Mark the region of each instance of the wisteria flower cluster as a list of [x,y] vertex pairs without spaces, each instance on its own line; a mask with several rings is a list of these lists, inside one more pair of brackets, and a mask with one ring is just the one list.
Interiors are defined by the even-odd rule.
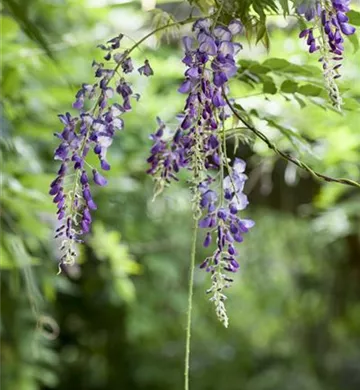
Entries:
[[[229,118],[234,117],[261,139],[280,156],[324,180],[359,186],[355,181],[344,179],[335,179],[318,173],[275,147],[267,137],[239,114],[229,98],[229,82],[238,72],[236,56],[243,48],[236,40],[244,28],[241,22],[235,19],[226,24],[221,22],[224,2],[219,2],[219,9],[207,18],[199,18],[193,23],[192,33],[182,39],[184,50],[183,63],[186,67],[183,81],[177,91],[186,97],[182,113],[177,115],[178,125],[171,130],[159,117],[157,130],[150,136],[152,144],[147,162],[149,166],[147,172],[155,181],[155,196],[179,178],[179,171],[186,171],[191,192],[194,221],[194,231],[190,265],[189,291],[185,353],[185,389],[189,389],[189,370],[192,298],[197,232],[201,228],[204,238],[203,245],[210,253],[198,266],[209,275],[211,284],[207,291],[218,318],[226,328],[229,322],[225,305],[226,297],[225,290],[232,285],[234,275],[240,268],[239,255],[237,245],[243,241],[245,235],[254,225],[253,221],[242,215],[249,203],[244,188],[247,177],[245,173],[246,162],[236,157],[232,164],[227,155],[226,133],[237,129],[228,129]],[[73,264],[77,255],[77,245],[91,229],[93,211],[97,209],[92,192],[93,184],[102,187],[108,184],[103,173],[111,169],[107,156],[107,151],[117,133],[124,129],[124,115],[131,110],[134,103],[140,98],[127,78],[135,69],[130,53],[152,35],[164,29],[193,22],[193,17],[182,21],[169,23],[154,30],[146,35],[129,49],[122,49],[123,34],[118,35],[100,47],[104,54],[102,62],[92,62],[96,83],[83,85],[76,94],[72,107],[77,114],[66,113],[58,116],[64,128],[55,134],[60,142],[53,157],[61,162],[56,178],[52,181],[49,192],[56,206],[59,223],[55,236],[61,240],[60,271],[63,264]],[[344,36],[353,34],[356,30],[348,22],[349,0],[298,0],[297,13],[314,24],[300,32],[300,38],[305,38],[310,53],[320,52],[326,84],[333,104],[340,110],[341,100],[336,82],[343,57],[344,45]],[[143,65],[137,68],[139,74],[148,77],[154,74],[149,62],[146,58]],[[90,154],[98,159],[98,167],[89,165]]]
[[[124,76],[134,70],[129,50],[118,52],[123,35],[119,35],[100,47],[105,53],[104,60],[108,62],[113,61],[115,65],[113,70],[103,63],[93,62],[95,78],[99,81],[93,84],[83,84],[81,89],[77,93],[73,108],[79,112],[75,117],[68,113],[58,116],[63,126],[63,131],[55,134],[60,139],[60,144],[55,151],[54,159],[62,161],[57,176],[52,183],[49,192],[57,206],[57,215],[61,225],[56,231],[56,238],[61,237],[62,241],[61,249],[63,253],[59,264],[73,264],[76,254],[75,244],[82,241],[81,237],[89,232],[92,220],[91,212],[97,208],[92,196],[90,185],[90,177],[97,186],[105,186],[107,181],[97,168],[91,167],[87,162],[87,156],[91,152],[98,156],[100,168],[104,171],[110,170],[110,165],[106,159],[107,150],[111,145],[116,133],[124,128],[123,114],[132,109],[132,99],[139,100],[139,95],[133,93],[130,83],[126,81]],[[138,69],[139,73],[148,76],[154,74],[149,63],[146,59],[144,65]]]
[[249,219],[243,219],[239,217],[239,212],[245,209],[249,203],[247,197],[243,192],[245,182],[247,178],[244,173],[246,164],[243,160],[236,158],[230,173],[224,178],[220,196],[211,188],[211,184],[215,181],[210,177],[201,183],[199,187],[201,194],[200,205],[205,215],[199,222],[200,227],[208,230],[203,244],[206,248],[210,245],[215,235],[216,238],[216,248],[212,255],[203,261],[200,267],[211,273],[212,286],[206,292],[212,295],[211,299],[215,304],[216,310],[218,318],[223,322],[226,328],[228,325],[228,318],[226,312],[224,303],[226,296],[223,292],[224,289],[229,287],[233,280],[227,273],[235,273],[239,268],[239,264],[236,257],[238,253],[234,244],[243,242],[243,234],[248,232],[249,229],[254,226],[254,222]]
[[227,114],[225,108],[226,104],[222,96],[223,91],[229,78],[235,75],[237,71],[234,55],[241,49],[241,45],[231,41],[232,37],[240,32],[242,28],[239,22],[233,21],[228,28],[218,26],[210,31],[210,20],[199,19],[193,27],[196,37],[184,37],[183,41],[185,52],[183,62],[187,67],[185,74],[185,80],[177,91],[188,95],[184,109],[184,114],[180,116],[181,122],[173,137],[166,142],[164,138],[165,125],[159,120],[160,128],[152,137],[154,144],[151,150],[151,155],[148,160],[152,167],[147,171],[156,178],[159,191],[172,179],[176,179],[176,174],[182,166],[194,170],[196,176],[212,167],[219,167],[220,163],[219,152],[219,137],[216,131],[219,127],[219,121],[224,120]]
[[[200,267],[206,269],[211,275],[212,285],[208,292],[211,296],[210,300],[214,302],[218,318],[227,326],[228,320],[224,303],[226,297],[223,290],[229,286],[232,280],[226,273],[238,271],[239,265],[236,259],[237,252],[233,243],[242,241],[244,233],[255,224],[251,220],[241,219],[237,213],[245,208],[248,202],[243,190],[246,177],[244,173],[245,163],[238,158],[230,168],[226,154],[226,148],[224,130],[224,122],[229,116],[230,111],[223,96],[228,92],[228,80],[238,72],[234,57],[242,48],[241,44],[233,42],[233,38],[242,31],[242,25],[236,19],[227,26],[213,26],[210,20],[202,19],[193,24],[194,37],[187,36],[183,38],[185,54],[183,62],[186,66],[185,79],[177,91],[187,95],[183,113],[178,127],[173,133],[169,133],[164,123],[158,119],[159,129],[151,136],[153,143],[149,159],[150,167],[148,171],[156,181],[156,195],[173,180],[177,180],[177,174],[182,167],[192,172],[192,187],[195,218],[199,220],[199,227],[207,230],[204,246],[208,247],[216,235],[216,249],[212,256],[207,258]],[[214,190],[221,181],[219,194]],[[228,176],[224,177],[224,165],[228,170]]]
[[[177,116],[179,123],[173,131],[159,118],[157,131],[150,136],[153,142],[148,159],[149,167],[147,171],[155,180],[155,196],[174,181],[179,180],[178,173],[182,170],[188,171],[196,229],[203,229],[205,237],[203,244],[205,248],[215,247],[211,254],[199,264],[211,276],[211,285],[207,292],[211,295],[210,300],[214,303],[217,316],[224,325],[229,326],[224,302],[226,298],[225,291],[232,283],[232,275],[240,268],[236,243],[242,243],[244,234],[254,226],[254,222],[241,216],[248,204],[248,199],[244,192],[246,163],[237,157],[231,167],[226,150],[226,126],[230,117],[234,115],[263,140],[254,129],[238,116],[228,97],[229,89],[229,80],[237,74],[238,69],[235,58],[243,47],[236,40],[243,29],[241,22],[233,19],[229,24],[218,23],[222,7],[217,12],[207,18],[201,18],[194,21],[191,35],[183,37],[184,56],[182,61],[186,68],[183,81],[177,91],[186,96],[183,111]],[[124,129],[124,115],[132,109],[133,103],[139,99],[127,77],[135,68],[130,53],[152,34],[171,26],[193,22],[193,17],[183,21],[170,23],[151,32],[129,49],[122,49],[123,34],[118,35],[100,47],[104,54],[102,62],[92,62],[96,83],[83,85],[76,94],[72,107],[77,114],[66,113],[58,116],[64,128],[55,134],[60,142],[53,157],[61,162],[56,177],[50,185],[50,193],[57,208],[57,217],[60,222],[55,237],[62,239],[60,265],[73,263],[76,256],[76,246],[91,229],[93,211],[97,209],[92,193],[92,184],[102,187],[108,183],[103,173],[111,169],[106,154],[117,132]],[[355,28],[349,24],[347,13],[350,9],[350,0],[300,0],[296,12],[313,25],[301,31],[300,37],[305,38],[310,54],[319,51],[327,88],[334,106],[340,110],[342,100],[336,82],[343,57],[345,36],[354,34]],[[148,77],[154,74],[149,62],[146,58],[143,65],[137,68],[139,74]],[[90,166],[88,158],[90,154],[97,156],[99,162],[97,167]],[[316,176],[328,179],[324,175]]]
[[[319,50],[321,54],[320,62],[322,63],[326,85],[329,93],[330,98],[336,108],[340,109],[341,105],[341,98],[335,80],[340,77],[339,69],[343,58],[344,46],[343,47],[344,36],[354,34],[356,29],[348,23],[349,19],[346,14],[350,9],[350,0],[331,0],[311,1],[307,0],[299,5],[297,11],[300,15],[304,15],[307,21],[314,20],[314,26],[301,31],[299,38],[306,38],[306,42],[309,47],[309,52],[312,53]],[[320,31],[316,37],[315,31]]]

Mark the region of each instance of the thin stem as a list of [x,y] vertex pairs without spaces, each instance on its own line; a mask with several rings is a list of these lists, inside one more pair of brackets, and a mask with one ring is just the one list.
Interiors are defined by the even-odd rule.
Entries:
[[192,231],[192,242],[190,264],[190,272],[189,277],[188,296],[187,319],[186,337],[185,352],[185,359],[184,382],[184,390],[189,390],[189,379],[190,357],[190,349],[191,332],[192,312],[193,290],[196,252],[197,233],[198,227],[198,219],[194,217],[194,223]]
[[292,163],[311,174],[314,178],[322,180],[328,182],[333,182],[350,186],[360,188],[360,183],[350,179],[344,178],[335,178],[325,175],[313,170],[310,166],[298,159],[278,149],[276,145],[272,143],[266,135],[256,128],[250,123],[240,115],[230,102],[228,98],[225,93],[223,95],[230,109],[237,118],[251,131],[260,139],[267,144],[267,146],[282,158]]

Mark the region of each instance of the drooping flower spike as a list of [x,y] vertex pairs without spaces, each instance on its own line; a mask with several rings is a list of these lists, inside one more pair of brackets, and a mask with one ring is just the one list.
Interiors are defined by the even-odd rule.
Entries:
[[184,37],[183,42],[185,53],[183,62],[187,67],[185,74],[185,79],[178,89],[180,93],[187,95],[184,111],[180,117],[180,123],[172,137],[164,133],[165,125],[159,120],[159,130],[151,136],[154,142],[148,162],[152,165],[148,171],[156,179],[158,188],[162,189],[165,185],[175,178],[179,169],[185,167],[194,171],[199,176],[201,172],[211,168],[218,168],[220,164],[219,149],[219,123],[227,117],[226,103],[222,96],[222,91],[227,89],[227,80],[235,75],[237,71],[234,56],[241,48],[240,44],[232,42],[233,33],[238,34],[242,27],[236,20],[227,27],[218,26],[210,30],[210,20],[199,19],[193,26],[195,37]]
[[[87,156],[91,152],[98,156],[100,169],[104,171],[110,170],[110,165],[106,158],[107,150],[111,145],[116,133],[124,128],[123,114],[132,109],[132,100],[137,100],[140,96],[133,93],[131,86],[122,75],[118,76],[121,71],[124,75],[132,72],[134,68],[127,51],[118,52],[123,35],[120,35],[108,41],[106,45],[98,45],[105,53],[104,60],[108,62],[112,59],[117,64],[113,70],[103,63],[93,62],[95,78],[99,81],[93,84],[83,84],[81,88],[77,93],[72,107],[79,113],[74,116],[69,113],[58,116],[63,126],[62,132],[54,134],[60,139],[60,144],[55,151],[54,158],[62,162],[56,178],[51,184],[49,192],[57,206],[57,219],[62,222],[56,232],[55,238],[62,237],[61,249],[63,253],[59,263],[73,264],[76,256],[75,244],[82,241],[82,236],[89,232],[92,220],[91,212],[97,208],[92,196],[90,182],[94,182],[97,186],[105,186],[107,182],[106,178],[96,168],[90,167],[86,160]],[[154,74],[149,63],[146,59],[145,64],[138,69],[139,73],[148,76]]]
[[320,51],[321,57],[319,60],[322,64],[325,81],[329,96],[333,104],[337,109],[341,108],[342,100],[335,80],[341,76],[339,71],[343,57],[344,47],[344,37],[355,33],[356,29],[348,23],[349,19],[346,14],[350,9],[350,0],[306,0],[298,6],[297,11],[300,15],[304,15],[307,21],[313,21],[313,26],[302,31],[299,35],[300,38],[306,38],[306,42],[309,47],[309,53]]
[[[180,122],[174,132],[170,132],[162,121],[158,118],[158,129],[151,137],[153,143],[148,160],[150,166],[148,173],[154,177],[156,185],[155,194],[161,192],[165,186],[176,180],[180,169],[184,168],[192,172],[191,187],[192,185],[194,211],[200,228],[207,229],[203,247],[209,247],[214,240],[217,244],[213,255],[204,260],[200,266],[211,274],[211,286],[207,292],[212,295],[210,300],[214,302],[217,316],[228,327],[228,320],[224,303],[226,297],[223,290],[230,286],[232,279],[227,275],[238,270],[239,264],[236,258],[237,252],[233,243],[242,241],[242,235],[254,225],[253,221],[240,218],[239,214],[248,204],[247,197],[242,193],[246,177],[244,173],[245,164],[241,159],[236,159],[232,168],[228,164],[223,136],[224,122],[229,116],[230,111],[223,96],[228,90],[228,80],[236,74],[237,70],[235,56],[242,48],[240,44],[233,42],[233,38],[242,31],[242,26],[236,19],[227,26],[213,26],[210,20],[199,19],[193,26],[194,37],[186,36],[183,40],[185,55],[182,62],[186,65],[185,78],[177,91],[187,95],[183,113],[179,116]],[[224,178],[224,165],[228,170],[228,176]]]
[[247,177],[244,173],[246,165],[243,160],[236,158],[230,171],[228,176],[225,177],[222,184],[222,194],[217,194],[215,190],[211,189],[211,185],[214,181],[209,177],[200,184],[201,197],[200,204],[204,214],[202,219],[199,222],[199,226],[207,230],[203,246],[208,247],[215,237],[216,240],[216,247],[212,255],[206,258],[200,266],[210,273],[212,284],[207,293],[213,296],[209,299],[215,303],[216,313],[219,318],[227,328],[228,324],[228,318],[226,312],[224,303],[226,296],[223,291],[231,285],[232,279],[229,274],[237,272],[240,266],[237,259],[238,253],[234,244],[243,242],[243,235],[249,231],[254,225],[253,221],[249,219],[244,219],[239,216],[239,212],[244,210],[248,204],[247,196],[243,192],[245,182]]

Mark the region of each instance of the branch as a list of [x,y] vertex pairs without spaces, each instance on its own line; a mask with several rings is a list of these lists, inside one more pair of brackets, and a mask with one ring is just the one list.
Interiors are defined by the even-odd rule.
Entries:
[[264,142],[266,143],[268,147],[281,157],[283,159],[288,161],[292,163],[311,174],[314,178],[328,182],[333,182],[350,186],[360,188],[360,183],[350,179],[344,178],[334,178],[320,173],[315,171],[309,166],[305,163],[289,154],[284,152],[277,148],[275,144],[272,143],[266,135],[256,128],[250,123],[240,115],[230,102],[228,98],[223,91],[223,95],[230,109],[237,118],[251,131]]

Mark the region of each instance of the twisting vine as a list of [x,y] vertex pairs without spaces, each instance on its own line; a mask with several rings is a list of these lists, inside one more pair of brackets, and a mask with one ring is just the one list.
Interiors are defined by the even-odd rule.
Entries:
[[269,138],[241,115],[234,107],[225,94],[224,93],[224,98],[233,114],[243,123],[245,127],[251,131],[259,138],[266,143],[269,148],[282,158],[294,164],[300,168],[311,174],[316,179],[328,182],[332,182],[346,185],[354,187],[360,188],[360,183],[350,179],[344,178],[336,178],[325,175],[318,172],[314,170],[308,165],[302,161],[292,156],[287,153],[280,150],[275,144],[271,142]]

